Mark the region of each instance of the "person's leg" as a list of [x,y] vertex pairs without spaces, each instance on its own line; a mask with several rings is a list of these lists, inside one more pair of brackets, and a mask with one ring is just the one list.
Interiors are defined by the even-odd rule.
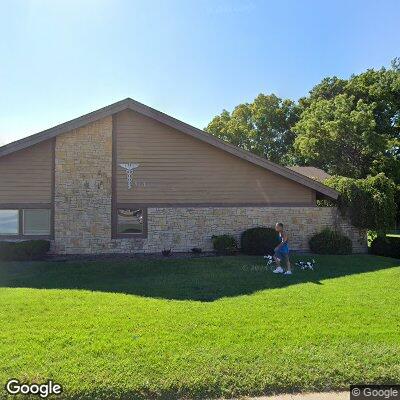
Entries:
[[288,254],[286,258],[286,262],[287,270],[290,271],[291,271],[291,265],[289,257],[289,256]]
[[287,253],[285,253],[285,257],[284,257],[287,270],[286,270],[285,274],[289,274],[288,275],[292,274],[291,267],[290,259],[289,258],[289,254]]
[[282,268],[280,263],[281,257],[282,256],[278,253],[275,253],[273,257],[275,261],[276,265],[276,269],[272,272],[277,273],[282,273],[284,272]]

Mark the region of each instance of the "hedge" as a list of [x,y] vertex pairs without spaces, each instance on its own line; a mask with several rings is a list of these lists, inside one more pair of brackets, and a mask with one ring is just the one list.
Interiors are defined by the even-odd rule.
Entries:
[[50,249],[50,242],[45,240],[28,240],[30,241],[14,242],[0,242],[0,260],[7,261],[18,261],[35,260],[42,259]]
[[373,254],[388,257],[396,258],[400,258],[400,237],[394,237],[378,236],[373,240],[371,244],[370,251]]
[[236,240],[233,236],[229,235],[216,235],[212,236],[212,241],[214,250],[219,254],[223,254],[225,255],[232,254],[236,253],[238,249],[238,245]]
[[322,254],[352,254],[352,243],[350,239],[346,236],[338,232],[330,230],[328,227],[321,232],[315,235],[310,238],[309,243],[310,248],[313,253]]
[[274,228],[262,227],[255,227],[247,230],[242,233],[241,238],[241,249],[243,253],[250,255],[266,255],[274,253],[274,249],[279,243],[279,237],[277,233]]

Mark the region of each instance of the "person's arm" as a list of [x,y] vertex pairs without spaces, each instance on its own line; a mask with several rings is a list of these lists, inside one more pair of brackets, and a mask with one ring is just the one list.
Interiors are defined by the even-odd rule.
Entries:
[[279,251],[279,250],[283,245],[287,243],[288,239],[288,235],[287,237],[286,233],[282,232],[281,237],[282,237],[282,241],[276,246],[275,251]]

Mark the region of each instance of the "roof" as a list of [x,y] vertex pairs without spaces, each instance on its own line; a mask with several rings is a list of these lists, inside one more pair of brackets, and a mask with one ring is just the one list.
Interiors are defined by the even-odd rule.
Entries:
[[310,166],[293,166],[287,168],[291,169],[291,170],[306,176],[312,179],[322,182],[331,177],[331,175],[326,172],[322,169]]
[[238,157],[312,189],[324,195],[334,199],[338,198],[338,192],[304,175],[285,167],[281,166],[247,151],[239,148],[208,133],[176,119],[130,98],[127,98],[95,111],[22,139],[0,147],[0,157],[13,153],[72,130],[77,129],[88,124],[122,111],[128,109],[139,113],[180,131]]

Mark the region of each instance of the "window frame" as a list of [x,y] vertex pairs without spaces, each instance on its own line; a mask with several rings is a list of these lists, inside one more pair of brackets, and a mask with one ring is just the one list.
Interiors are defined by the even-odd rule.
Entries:
[[[31,204],[0,204],[0,210],[14,210],[18,211],[18,234],[11,235],[9,234],[0,234],[0,240],[6,239],[13,240],[28,240],[41,239],[50,240],[54,239],[54,210],[51,204]],[[50,234],[46,235],[24,235],[23,233],[24,229],[23,224],[23,210],[31,210],[36,209],[50,210]]]
[[[148,237],[148,212],[147,207],[143,206],[139,204],[116,204],[113,211],[112,232],[112,239],[143,239]],[[118,233],[118,209],[139,209],[143,210],[143,233]]]

